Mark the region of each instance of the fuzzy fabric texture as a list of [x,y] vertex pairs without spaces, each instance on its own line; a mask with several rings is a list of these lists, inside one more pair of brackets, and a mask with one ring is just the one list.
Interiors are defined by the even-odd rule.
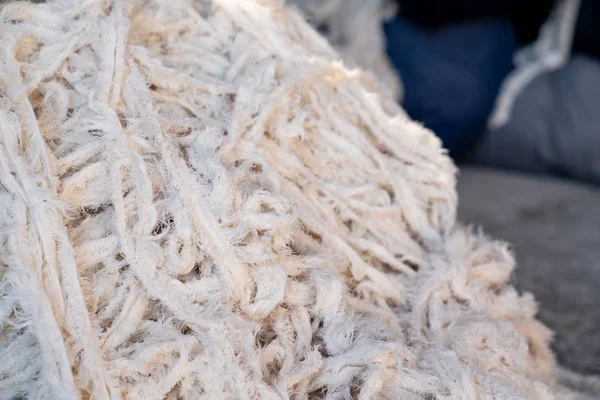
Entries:
[[550,332],[534,319],[536,304],[530,295],[521,296],[507,282],[515,263],[506,246],[456,225],[455,168],[432,133],[414,123],[395,104],[373,91],[378,84],[358,71],[347,71],[326,41],[279,1],[93,0],[57,0],[42,4],[8,2],[0,12],[0,398],[60,399],[552,399],[555,362],[548,346]]
[[297,7],[307,21],[319,30],[342,58],[347,66],[360,68],[365,73],[371,73],[380,84],[378,89],[379,93],[387,95],[399,100],[403,99],[403,86],[397,71],[386,53],[386,42],[383,26],[384,22],[394,17],[397,11],[397,3],[393,0],[286,0],[287,4]]

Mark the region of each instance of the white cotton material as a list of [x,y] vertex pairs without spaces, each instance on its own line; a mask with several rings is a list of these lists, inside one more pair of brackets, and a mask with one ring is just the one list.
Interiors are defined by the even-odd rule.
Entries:
[[277,1],[93,0],[56,0],[41,4],[9,2],[0,9],[0,380],[0,399],[433,399],[552,399],[555,363],[548,347],[550,332],[535,319],[536,305],[531,295],[520,296],[508,282],[515,263],[505,245],[456,225],[455,168],[432,133],[410,120],[402,110],[381,99],[360,71],[345,69],[330,46],[292,10]]
[[378,84],[377,90],[380,94],[389,96],[397,102],[403,98],[403,89],[400,77],[387,56],[386,49],[386,39],[383,30],[383,23],[387,20],[393,18],[397,11],[397,6],[393,0],[287,0],[287,3],[298,8],[308,21],[312,25],[323,29],[325,38],[341,57],[347,66],[360,68],[367,74],[371,74],[373,78]]

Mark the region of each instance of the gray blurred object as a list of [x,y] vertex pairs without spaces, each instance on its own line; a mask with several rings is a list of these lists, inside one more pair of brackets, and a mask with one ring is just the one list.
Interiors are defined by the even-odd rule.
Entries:
[[463,168],[458,183],[459,200],[459,218],[464,223],[480,226],[492,236],[512,243],[516,255],[518,267],[513,281],[520,290],[532,292],[540,304],[539,318],[556,332],[554,347],[561,365],[579,373],[600,375],[600,189],[586,185],[535,176],[502,172],[476,168]]
[[557,174],[600,185],[600,60],[580,55],[576,55],[565,67],[538,77],[519,94],[513,107],[511,117],[507,124],[495,130],[485,133],[469,158],[469,162],[481,165],[535,172]]

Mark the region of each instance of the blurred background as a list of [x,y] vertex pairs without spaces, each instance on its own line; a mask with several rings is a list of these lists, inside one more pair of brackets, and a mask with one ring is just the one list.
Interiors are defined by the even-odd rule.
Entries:
[[554,347],[560,364],[578,373],[600,375],[600,171],[600,0],[287,0],[297,7],[340,53],[345,62],[371,72],[381,89],[402,106],[410,116],[435,132],[459,166],[459,218],[462,223],[482,226],[487,233],[511,243],[516,255],[518,266],[513,282],[520,290],[533,292],[540,305],[539,317],[556,333]]

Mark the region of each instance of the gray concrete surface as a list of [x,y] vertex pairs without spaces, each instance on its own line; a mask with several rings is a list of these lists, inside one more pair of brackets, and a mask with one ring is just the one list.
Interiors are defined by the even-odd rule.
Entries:
[[600,374],[600,189],[571,182],[536,176],[472,168],[462,168],[458,183],[459,200],[459,219],[464,223],[480,226],[491,236],[510,242],[516,255],[518,267],[512,282],[521,290],[533,292],[540,305],[539,318],[556,333],[553,346],[562,365],[576,372],[587,374]]

